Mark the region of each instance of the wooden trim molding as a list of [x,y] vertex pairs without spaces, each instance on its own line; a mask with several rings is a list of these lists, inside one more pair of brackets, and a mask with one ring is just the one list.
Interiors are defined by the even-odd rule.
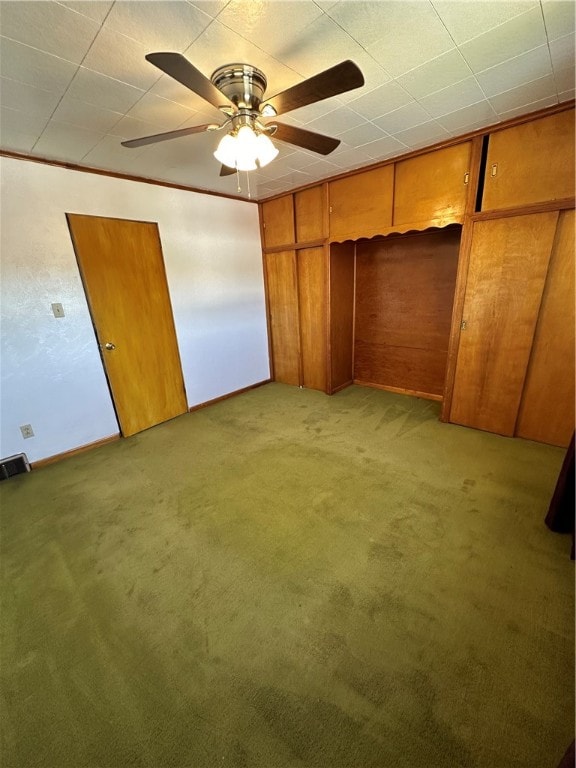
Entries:
[[443,398],[442,395],[438,395],[409,389],[395,387],[368,382],[362,380],[354,379],[352,383],[356,385],[387,391],[394,393],[413,396],[434,401],[442,402]]
[[266,253],[282,252],[288,250],[299,250],[325,246],[326,242],[326,239],[320,239],[316,240],[299,243],[287,243],[287,244],[269,247],[263,247],[263,251]]
[[71,450],[50,456],[46,458],[31,462],[31,469],[37,469],[52,464],[73,456],[102,446],[119,440],[121,436],[119,432],[110,436],[78,447]]
[[464,219],[464,215],[442,219],[438,219],[394,225],[386,228],[379,228],[378,232],[367,234],[355,234],[340,240],[331,240],[329,244],[348,242],[352,241],[356,243],[364,241],[374,240],[387,237],[391,235],[401,235],[420,234],[423,232],[444,229],[451,226],[458,225],[462,226]]
[[194,412],[231,398],[262,386],[273,381],[269,378],[226,394],[222,396],[204,402],[189,408],[189,412]]
[[569,197],[538,203],[533,203],[512,208],[494,209],[475,213],[470,216],[471,221],[475,222],[485,220],[505,218],[544,212],[565,210],[575,208],[576,197]]
[[42,157],[0,149],[0,156],[23,161],[32,162],[63,168],[69,170],[105,176],[118,179],[148,184],[201,194],[219,197],[257,204],[259,200],[226,193],[222,193],[194,187],[140,176],[136,176],[94,167],[84,166],[62,161],[52,160]]

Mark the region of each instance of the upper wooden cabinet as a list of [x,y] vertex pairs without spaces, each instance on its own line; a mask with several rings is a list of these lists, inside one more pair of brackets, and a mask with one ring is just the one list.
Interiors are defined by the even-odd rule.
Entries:
[[320,185],[294,193],[294,199],[296,230],[296,243],[304,243],[324,239],[326,235],[325,219],[326,203],[324,191],[324,187]]
[[289,194],[263,203],[261,207],[263,224],[264,244],[266,248],[292,244],[295,242],[294,214],[293,197]]
[[506,208],[570,197],[574,195],[574,109],[564,111],[490,134],[483,194],[482,210]]
[[397,162],[395,172],[393,224],[436,222],[442,223],[461,222],[465,209],[470,169],[471,141]]
[[381,233],[392,225],[392,211],[394,172],[393,165],[387,165],[376,169],[352,175],[329,183],[330,229],[330,239],[338,241],[363,237],[371,237]]

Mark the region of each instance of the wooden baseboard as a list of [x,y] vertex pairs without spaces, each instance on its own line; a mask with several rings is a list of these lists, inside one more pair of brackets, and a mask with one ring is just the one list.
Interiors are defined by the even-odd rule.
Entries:
[[110,436],[78,447],[65,452],[32,462],[30,465],[32,469],[40,468],[57,462],[75,455],[109,443],[114,442],[120,439],[120,433],[115,434]]
[[337,393],[350,386],[354,383],[352,380],[350,380],[333,388],[329,394],[332,395]]
[[369,387],[391,392],[401,394],[442,402],[444,396],[407,389],[394,387],[368,382],[355,379],[353,383],[357,385]]
[[224,395],[196,405],[189,408],[189,412],[194,412],[228,399],[256,388],[272,382],[270,378],[245,387],[231,392]]

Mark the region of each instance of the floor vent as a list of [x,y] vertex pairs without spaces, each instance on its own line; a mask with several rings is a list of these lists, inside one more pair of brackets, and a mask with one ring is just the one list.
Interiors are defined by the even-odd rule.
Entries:
[[8,479],[13,476],[31,471],[30,470],[30,465],[25,454],[21,453],[0,460],[0,481]]

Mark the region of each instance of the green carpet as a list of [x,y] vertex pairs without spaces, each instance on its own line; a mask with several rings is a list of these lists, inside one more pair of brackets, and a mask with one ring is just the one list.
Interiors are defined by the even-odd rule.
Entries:
[[440,423],[438,403],[353,386],[333,396],[271,383],[131,437],[1,483],[3,767],[8,768],[220,768],[554,768],[574,735],[574,576],[569,537],[551,533],[543,522],[564,454],[560,449]]

